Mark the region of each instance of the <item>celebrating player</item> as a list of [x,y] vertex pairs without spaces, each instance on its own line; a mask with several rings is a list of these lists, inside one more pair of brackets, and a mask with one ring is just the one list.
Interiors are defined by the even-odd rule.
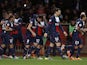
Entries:
[[82,36],[85,34],[83,33],[87,31],[86,27],[85,29],[84,27],[86,18],[86,15],[82,14],[82,16],[81,14],[79,20],[77,20],[75,28],[72,35],[72,40],[73,40],[72,44],[73,44],[75,49],[77,50],[76,57],[77,60],[82,60],[79,58],[81,50],[83,46]]
[[[67,35],[67,34],[62,27],[59,21],[59,17],[61,14],[61,10],[58,8],[56,8],[54,12],[54,13],[53,17],[52,15],[49,21],[48,28],[49,29],[47,29],[50,35],[50,45],[47,50],[46,53],[46,58],[44,59],[49,59],[49,57],[48,57],[54,45],[55,44],[56,44],[56,48],[62,58],[64,58],[62,53],[61,46],[62,44],[61,43],[59,30],[60,28],[66,37]],[[47,35],[45,32],[45,37]]]

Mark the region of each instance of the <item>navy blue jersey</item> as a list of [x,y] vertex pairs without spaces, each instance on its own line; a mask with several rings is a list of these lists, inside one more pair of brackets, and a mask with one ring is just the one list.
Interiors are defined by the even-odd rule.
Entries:
[[84,27],[85,23],[84,25],[84,20],[83,22],[80,18],[76,21],[76,25],[72,35],[73,45],[78,45],[82,44],[82,37],[81,39],[82,35],[82,32],[80,32]]
[[63,33],[64,31],[60,23],[59,18],[59,17],[52,16],[49,21],[46,31],[49,35],[50,38],[50,42],[54,43],[61,42],[60,35],[60,29],[61,29]]
[[[26,40],[26,44],[30,44],[34,42],[35,40],[35,38],[29,30],[27,28],[26,35],[27,39]],[[30,18],[29,24],[32,24],[31,30],[32,28],[33,32],[36,32],[36,26],[37,22],[36,19],[32,18],[31,20]]]
[[5,33],[6,33],[5,28],[6,30],[6,25],[8,21],[7,19],[4,19],[1,21],[2,25],[2,32]]
[[8,21],[6,25],[7,26],[10,28],[12,28],[12,31],[8,31],[6,32],[10,32],[11,35],[16,34],[18,34],[18,30],[17,32],[15,25],[14,26],[14,22],[12,22]]
[[[32,25],[31,29],[35,32],[36,32],[37,23],[36,19],[32,18],[31,20],[30,18],[29,24],[33,24]],[[31,35],[32,36],[31,32],[27,29],[27,33],[26,33],[29,37]]]
[[82,34],[78,31],[84,28],[84,22],[80,19],[78,19],[76,23],[75,28],[73,32],[73,37],[75,38],[79,38],[79,34]]
[[42,21],[38,23],[36,30],[36,34],[40,36],[44,36],[43,35],[45,31],[45,29],[46,23],[44,21]]
[[[14,25],[13,22],[7,21],[9,22],[5,23],[5,26],[3,30],[2,37],[3,43],[6,44],[12,43],[13,45],[13,39],[12,34],[15,28],[14,29]],[[8,30],[10,28],[12,28],[13,31],[9,31],[5,30],[7,29],[8,26]]]
[[59,27],[62,31],[63,33],[64,31],[59,21],[57,20],[59,19],[54,16],[52,16],[49,21],[48,26],[48,30],[50,33],[51,34],[59,33]]
[[78,27],[79,29],[84,28],[85,23],[84,23],[80,18],[76,20],[76,24],[75,28],[77,31]]

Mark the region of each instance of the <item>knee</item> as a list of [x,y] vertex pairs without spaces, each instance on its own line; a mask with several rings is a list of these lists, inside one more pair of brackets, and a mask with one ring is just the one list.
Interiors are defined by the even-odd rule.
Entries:
[[14,45],[12,44],[9,45],[10,48],[14,48]]
[[5,44],[1,44],[1,47],[4,48],[7,46]]
[[56,43],[57,48],[58,47],[62,46],[61,45],[60,41],[59,43]]
[[78,46],[73,47],[76,49],[78,49]]
[[37,48],[41,48],[41,45],[38,45]]
[[83,48],[83,45],[80,45],[79,48]]
[[29,48],[31,46],[29,45],[25,45],[25,48]]
[[54,44],[52,43],[50,43],[50,47],[54,47]]

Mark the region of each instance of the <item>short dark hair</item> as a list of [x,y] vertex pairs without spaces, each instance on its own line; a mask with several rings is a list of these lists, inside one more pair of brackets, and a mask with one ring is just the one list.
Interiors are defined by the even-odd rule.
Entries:
[[43,16],[42,15],[38,15],[37,18],[41,19],[43,22]]
[[9,18],[9,20],[15,16],[11,15]]
[[37,19],[38,18],[44,19],[43,18],[43,16],[42,15],[38,15]]
[[54,13],[62,9],[58,8],[55,8],[54,11]]

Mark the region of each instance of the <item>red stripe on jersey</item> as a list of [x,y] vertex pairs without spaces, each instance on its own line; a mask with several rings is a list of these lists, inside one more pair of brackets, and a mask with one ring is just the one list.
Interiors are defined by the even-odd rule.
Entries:
[[59,26],[56,26],[56,32],[60,32],[60,30]]
[[37,35],[42,36],[43,32],[43,28],[42,27],[38,27],[37,34]]
[[[32,28],[33,32],[37,33],[36,32],[36,28]],[[34,37],[32,34],[31,37]]]

